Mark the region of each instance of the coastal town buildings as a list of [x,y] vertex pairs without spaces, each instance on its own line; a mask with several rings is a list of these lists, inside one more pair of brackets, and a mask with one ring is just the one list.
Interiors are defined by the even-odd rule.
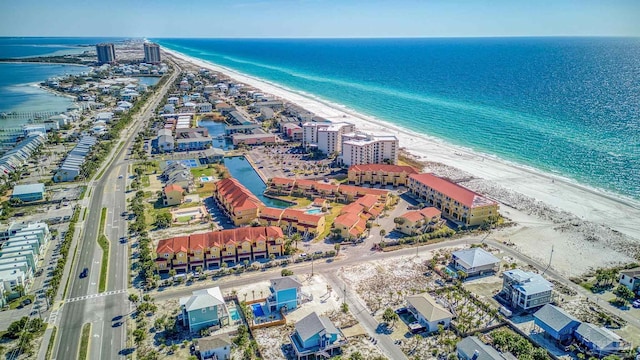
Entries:
[[16,185],[13,189],[10,199],[14,199],[19,200],[22,202],[27,202],[36,201],[44,199],[45,187],[44,183],[33,183],[35,184]]
[[399,139],[394,135],[376,135],[360,133],[350,133],[342,135],[342,153],[339,158],[342,163],[347,166],[365,164],[381,164],[385,163],[392,164],[396,164],[398,160],[399,146],[398,148]]
[[162,200],[164,206],[172,206],[181,204],[183,200],[183,195],[184,189],[180,185],[176,184],[171,184],[163,187],[163,193]]
[[214,194],[215,198],[227,216],[229,216],[233,223],[237,226],[249,224],[260,216],[260,211],[266,206],[255,195],[237,180],[232,178],[226,178],[215,183],[215,190]]
[[319,315],[315,312],[313,312],[295,323],[295,331],[290,336],[293,349],[298,360],[305,360],[317,358],[320,356],[329,358],[335,355],[339,354],[341,347],[347,343],[345,336],[327,317]]
[[440,325],[448,328],[453,317],[453,314],[436,301],[433,297],[426,293],[419,294],[406,297],[407,308],[411,314],[413,314],[419,324],[428,332],[438,331]]
[[409,175],[408,186],[412,193],[441,211],[444,216],[454,221],[470,226],[480,225],[498,216],[498,203],[455,183],[428,173],[422,174],[413,174]]
[[418,170],[411,166],[407,166],[384,164],[360,164],[360,165],[351,165],[348,170],[348,180],[350,184],[361,185],[366,185],[396,186],[407,186],[409,175],[414,174],[419,174]]
[[67,156],[53,177],[53,182],[64,182],[76,180],[81,174],[82,167],[86,159],[92,148],[97,143],[97,138],[90,136],[83,136],[74,148],[67,155]]
[[113,43],[101,43],[96,45],[97,58],[98,64],[111,64],[116,62],[116,58],[115,47]]
[[636,294],[640,294],[640,267],[636,267],[636,268],[624,270],[621,270],[619,274],[619,283],[627,287]]
[[161,61],[160,48],[158,44],[152,43],[144,43],[144,59],[145,63],[154,64],[159,64]]
[[500,260],[484,249],[479,247],[475,247],[471,248],[452,252],[452,266],[457,271],[462,271],[466,277],[480,276],[488,274],[492,274],[499,271],[500,264]]
[[421,234],[435,229],[442,224],[441,213],[439,210],[433,207],[427,207],[420,210],[414,210],[404,213],[394,220],[396,224],[396,230],[397,230],[406,235],[411,236]]
[[350,123],[342,122],[338,122],[336,123],[331,123],[327,126],[317,126],[317,149],[323,153],[328,155],[341,153],[342,149],[342,140],[343,134],[355,131],[355,125]]
[[265,227],[245,227],[176,237],[160,240],[156,248],[156,266],[158,271],[168,271],[172,269],[182,272],[192,271],[198,268],[205,269],[212,267],[220,267],[223,262],[233,264],[246,260],[253,261],[259,259],[267,259],[270,255],[281,256],[284,250],[284,235],[281,228],[274,226]]
[[293,230],[299,233],[304,234],[318,235],[324,231],[325,227],[325,216],[321,214],[307,214],[304,210],[288,209],[283,209],[266,207],[261,210],[259,216],[260,222],[268,226],[278,226],[286,230]]

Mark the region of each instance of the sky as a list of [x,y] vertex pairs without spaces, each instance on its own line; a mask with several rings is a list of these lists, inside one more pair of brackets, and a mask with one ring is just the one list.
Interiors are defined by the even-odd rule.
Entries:
[[232,38],[237,37],[261,38],[298,37],[482,37],[501,36],[640,36],[640,0],[397,0],[164,0],[22,0],[16,1],[0,0],[0,36],[64,36],[147,37],[151,38],[180,37]]

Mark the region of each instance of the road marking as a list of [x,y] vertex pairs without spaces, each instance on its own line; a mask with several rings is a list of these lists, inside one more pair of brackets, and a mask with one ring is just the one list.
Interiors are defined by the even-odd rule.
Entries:
[[49,318],[48,323],[52,324],[56,324],[55,323],[57,319],[58,311],[60,310],[56,310],[51,312]]
[[127,292],[126,288],[121,290],[116,290],[95,294],[78,297],[65,300],[64,304],[65,303],[75,302],[80,301],[102,297],[120,294],[125,293]]

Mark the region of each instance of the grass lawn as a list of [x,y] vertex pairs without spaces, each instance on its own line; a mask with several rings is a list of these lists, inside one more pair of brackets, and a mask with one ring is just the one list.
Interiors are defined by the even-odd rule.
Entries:
[[290,196],[278,196],[279,200],[280,199],[297,203],[298,204],[292,207],[294,208],[303,208],[307,207],[311,204],[312,200],[305,198]]
[[200,197],[201,199],[207,197],[211,196],[213,195],[214,183],[212,182],[205,182],[207,183],[202,183],[203,185],[202,187],[198,187],[196,188],[196,192]]
[[150,186],[150,182],[149,175],[143,175],[141,178],[141,186],[144,188],[146,188]]
[[326,215],[325,220],[325,228],[323,232],[318,236],[314,242],[320,241],[325,238],[330,234],[334,220],[340,213],[340,212],[344,206],[343,204],[331,203],[332,208],[331,209],[330,214]]
[[185,222],[185,223],[190,221],[192,217],[190,216],[180,216],[182,217],[178,217],[177,220],[179,222]]
[[106,289],[107,276],[108,270],[109,254],[110,244],[108,238],[103,234],[101,234],[98,239],[98,242],[102,250],[102,258],[100,275],[99,282],[99,292],[104,292]]
[[91,324],[86,322],[83,326],[81,336],[81,340],[78,359],[83,360],[88,358],[89,342],[90,338],[90,334]]
[[26,295],[21,297],[20,297],[13,300],[9,303],[9,309],[14,309],[18,308],[21,304],[23,300],[29,299],[33,303],[35,296],[33,295]]
[[205,167],[200,167],[196,168],[193,168],[190,170],[192,175],[193,175],[194,179],[199,180],[199,178],[205,176],[209,176],[209,177],[213,176],[213,169]]

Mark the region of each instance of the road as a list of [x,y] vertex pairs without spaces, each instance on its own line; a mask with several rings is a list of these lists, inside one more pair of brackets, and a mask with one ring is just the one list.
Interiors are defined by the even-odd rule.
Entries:
[[[119,243],[119,238],[126,235],[126,221],[120,215],[125,209],[126,204],[125,197],[128,164],[125,160],[125,155],[145,120],[149,118],[163,96],[180,72],[181,68],[177,67],[162,89],[157,90],[142,111],[134,119],[130,128],[123,131],[125,145],[116,151],[102,178],[90,184],[89,188],[93,188],[81,243],[78,248],[77,263],[71,273],[70,287],[65,304],[58,315],[60,319],[59,329],[53,352],[53,359],[75,359],[78,355],[81,330],[84,323],[92,322],[90,358],[101,359],[116,359],[121,357],[126,345],[126,326],[112,327],[112,317],[128,314],[130,305],[127,298],[129,259],[128,246]],[[109,268],[106,292],[98,295],[98,287],[102,255],[102,251],[97,242],[102,207],[108,208],[105,230],[106,235],[111,240],[110,247]],[[83,268],[89,268],[89,276],[83,279],[78,278]]]

